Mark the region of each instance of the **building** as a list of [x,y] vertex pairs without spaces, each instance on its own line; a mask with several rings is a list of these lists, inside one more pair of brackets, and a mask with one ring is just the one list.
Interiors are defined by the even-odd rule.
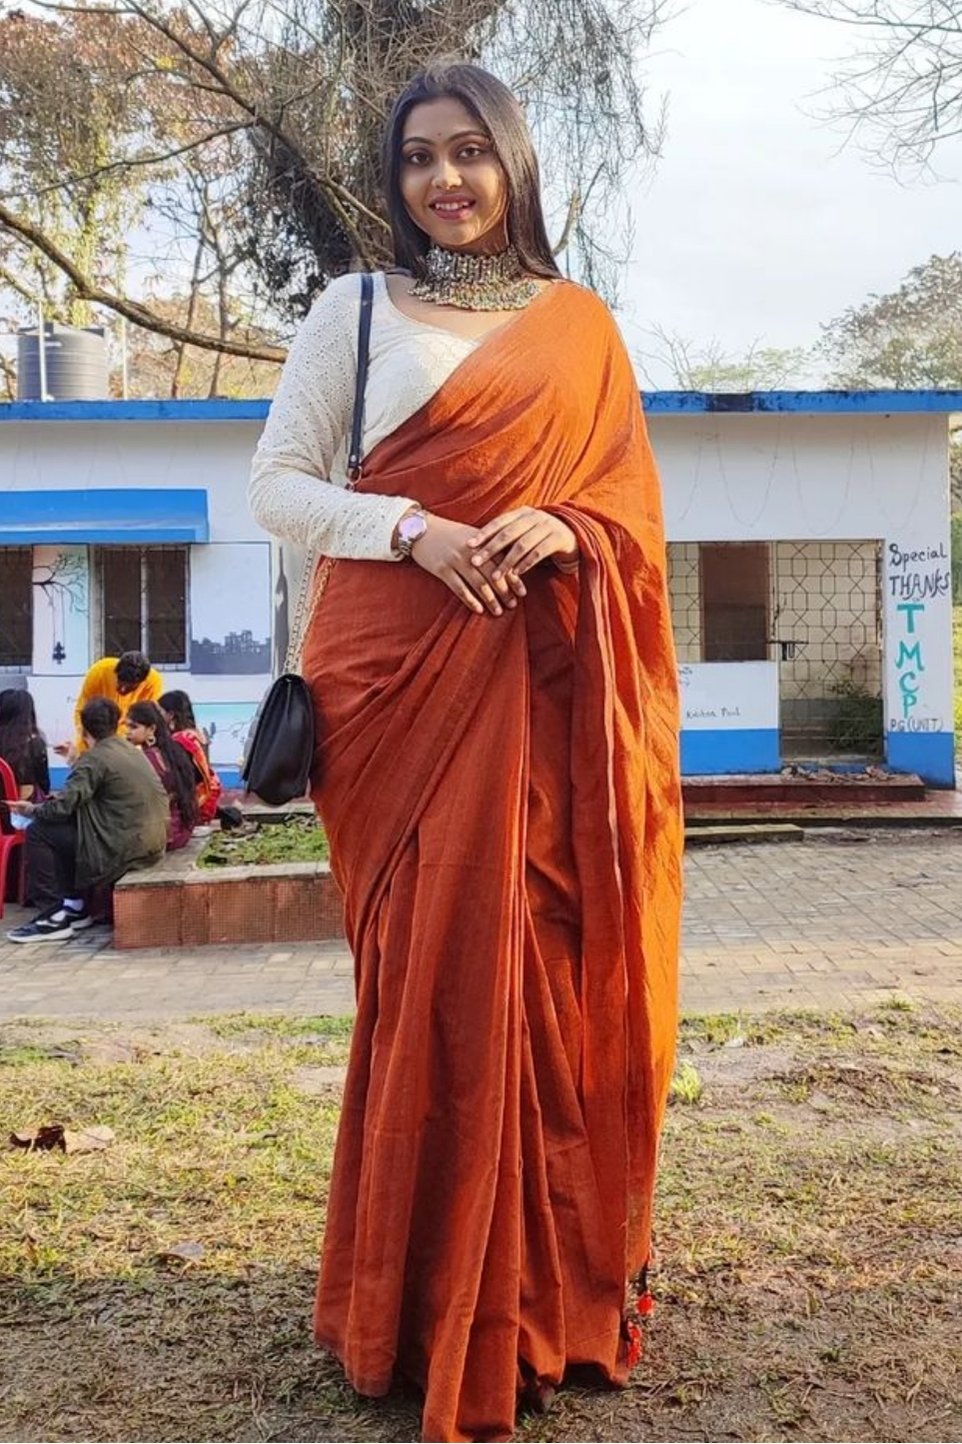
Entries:
[[876,754],[894,770],[918,773],[931,786],[954,787],[951,570],[949,555],[948,425],[950,413],[962,410],[962,392],[772,392],[737,396],[662,392],[647,399],[651,433],[664,482],[673,610],[684,698],[682,758],[685,773],[765,772],[794,759],[830,761]]
[[[767,772],[794,758],[844,765],[876,752],[894,770],[917,772],[933,786],[954,786],[947,440],[949,413],[962,410],[962,392],[651,394],[645,402],[664,485],[672,599],[684,703],[682,761],[686,774]],[[212,759],[232,781],[256,705],[283,658],[297,559],[271,543],[248,516],[245,495],[248,466],[268,403],[248,401],[17,402],[0,407],[0,684],[29,686],[51,743],[69,735],[78,684],[92,659],[131,648],[145,649],[171,686],[189,691],[212,738]]]

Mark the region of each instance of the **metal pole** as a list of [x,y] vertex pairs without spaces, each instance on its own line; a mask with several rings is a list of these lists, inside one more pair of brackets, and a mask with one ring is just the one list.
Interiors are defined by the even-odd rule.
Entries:
[[127,324],[126,317],[120,316],[120,333],[122,380],[122,396],[123,400],[128,400],[128,362],[127,339]]
[[37,302],[38,325],[38,349],[40,392],[40,399],[43,403],[48,400],[47,387],[44,319],[42,302]]

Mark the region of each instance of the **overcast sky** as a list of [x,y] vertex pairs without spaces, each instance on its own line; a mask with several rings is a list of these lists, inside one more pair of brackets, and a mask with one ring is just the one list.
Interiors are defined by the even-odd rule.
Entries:
[[[962,143],[948,142],[935,158],[940,180],[909,184],[877,170],[853,144],[840,150],[844,136],[810,116],[826,102],[814,94],[828,84],[833,66],[852,41],[843,26],[795,14],[766,0],[689,0],[687,11],[664,28],[646,70],[654,93],[668,94],[668,130],[663,157],[648,180],[633,193],[636,237],[620,320],[632,352],[648,349],[644,329],[653,322],[698,342],[717,338],[730,352],[743,352],[756,338],[773,347],[808,345],[818,337],[819,325],[874,292],[892,290],[909,269],[933,254],[962,248]],[[652,379],[670,384],[664,371]]]

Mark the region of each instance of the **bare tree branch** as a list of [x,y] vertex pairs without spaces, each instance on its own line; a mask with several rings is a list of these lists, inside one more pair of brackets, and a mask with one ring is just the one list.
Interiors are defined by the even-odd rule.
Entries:
[[831,80],[835,96],[825,113],[827,119],[844,121],[870,153],[896,169],[926,167],[937,145],[962,133],[962,0],[841,0],[769,0],[798,13],[834,21],[858,37],[858,46],[839,67]]
[[125,317],[136,324],[147,327],[176,341],[211,350],[223,350],[230,354],[247,358],[281,363],[285,359],[286,351],[276,347],[250,346],[199,333],[164,321],[148,308],[128,298],[115,295],[99,286],[86,275],[36,227],[17,215],[0,201],[0,226],[26,241],[40,251],[70,278],[79,295]]
[[[677,0],[182,0],[122,0],[88,5],[38,0],[29,9],[0,15],[0,177],[9,233],[30,245],[29,282],[68,320],[95,300],[179,347],[181,385],[192,345],[259,362],[279,360],[284,353],[260,338],[285,332],[332,276],[358,263],[372,270],[391,262],[391,238],[380,187],[379,149],[386,113],[401,84],[425,64],[452,53],[480,61],[517,87],[531,119],[545,172],[549,222],[570,273],[614,298],[631,222],[623,199],[625,172],[660,147],[662,118],[648,105],[643,54]],[[147,262],[149,295],[131,295],[119,271],[142,278]],[[6,35],[21,39],[17,65],[9,67],[3,55]],[[35,88],[28,46],[33,28],[43,87]],[[196,204],[195,178],[211,178],[203,208]]]
[[157,153],[129,157],[109,162],[83,173],[69,176],[47,186],[38,187],[33,193],[35,198],[40,198],[52,192],[72,187],[107,176],[141,169],[161,166],[173,159],[183,157],[217,139],[249,130],[255,122],[248,120],[220,127],[182,145]]

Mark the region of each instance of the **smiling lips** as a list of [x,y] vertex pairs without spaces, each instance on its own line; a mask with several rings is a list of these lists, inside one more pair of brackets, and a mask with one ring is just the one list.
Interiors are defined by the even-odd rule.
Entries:
[[430,204],[430,209],[440,216],[450,219],[458,219],[467,214],[474,206],[474,201],[468,197],[454,198],[448,198],[436,200]]

